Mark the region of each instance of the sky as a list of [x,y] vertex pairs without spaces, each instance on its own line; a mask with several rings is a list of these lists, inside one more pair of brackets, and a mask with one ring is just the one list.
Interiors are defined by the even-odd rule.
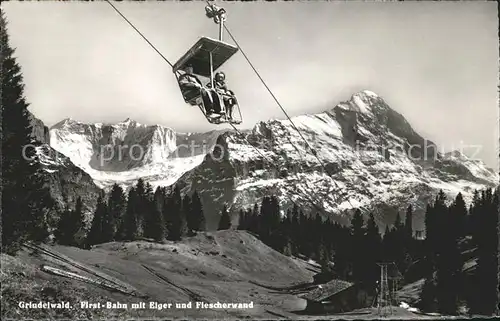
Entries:
[[[499,109],[498,104],[498,62],[497,7],[495,2],[377,2],[294,1],[290,2],[219,2],[228,12],[227,25],[239,44],[290,116],[325,111],[364,88],[377,93],[394,109],[404,115],[417,132],[448,150],[466,146],[481,146],[478,156],[493,168],[498,168]],[[10,39],[23,72],[26,96],[31,105],[31,111],[49,126],[69,117],[84,122],[117,122],[130,118],[145,124],[159,124],[182,132],[207,131],[221,126],[209,124],[198,109],[184,103],[170,66],[105,2],[54,2],[3,2],[2,7],[6,14]],[[165,1],[161,2],[116,2],[116,6],[158,49],[171,63],[175,63],[201,36],[218,38],[218,26],[204,15],[204,2]],[[228,86],[238,95],[244,122],[240,127],[249,128],[261,120],[285,117],[242,55],[238,53],[223,66]],[[226,34],[225,41],[233,43]]]

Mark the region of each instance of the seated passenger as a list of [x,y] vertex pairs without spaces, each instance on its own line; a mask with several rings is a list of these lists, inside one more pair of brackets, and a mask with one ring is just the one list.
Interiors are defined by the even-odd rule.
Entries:
[[187,66],[184,70],[184,74],[180,75],[178,79],[179,84],[184,97],[194,97],[201,96],[205,110],[206,115],[211,118],[216,118],[220,117],[220,111],[217,114],[217,110],[220,110],[217,106],[221,107],[220,106],[219,98],[217,96],[212,90],[209,90],[203,86],[201,82],[193,73],[193,69],[191,66]]
[[[237,103],[236,98],[233,91],[229,90],[225,82],[225,74],[222,72],[217,72],[214,78],[214,83],[215,91],[222,97],[224,105],[226,109],[228,119],[232,119],[233,106]],[[208,87],[211,87],[211,84],[207,84]]]
[[226,98],[224,101],[225,107],[226,105],[228,119],[231,120],[233,119],[233,111],[234,107],[237,103],[236,97],[233,91],[229,90],[227,91],[228,95],[223,97],[227,97]]
[[184,73],[178,77],[178,82],[184,97],[193,97],[195,93],[197,97],[203,87],[201,82],[193,73],[193,69],[191,66],[187,66],[184,70]]

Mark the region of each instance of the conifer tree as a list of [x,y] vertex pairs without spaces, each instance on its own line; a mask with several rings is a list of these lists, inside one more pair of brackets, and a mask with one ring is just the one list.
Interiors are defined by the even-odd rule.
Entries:
[[413,238],[413,208],[411,204],[407,207],[405,218],[405,232],[407,241],[410,242]]
[[56,229],[54,233],[56,240],[59,244],[73,246],[78,246],[82,245],[83,237],[84,218],[82,201],[80,197],[78,197],[75,206],[75,210],[67,210],[63,212],[59,221]]
[[[155,239],[159,236],[154,236],[159,233],[159,227],[154,225],[159,223],[163,223],[163,216],[160,220],[157,216],[156,218],[157,213],[162,214],[158,209],[155,202],[153,198],[147,197],[149,198],[144,199],[143,206],[140,211],[142,215],[142,236],[145,238],[151,238]],[[163,226],[160,228],[163,230]]]
[[475,289],[474,298],[471,303],[471,312],[475,314],[486,315],[490,316],[498,312],[497,308],[498,291],[497,287],[498,281],[498,234],[497,234],[499,203],[498,194],[493,192],[493,190],[489,189],[482,192],[479,201],[475,203],[473,211],[477,216],[477,231],[473,236],[477,245],[477,266],[474,279],[476,287]]
[[334,271],[338,278],[346,280],[352,279],[352,248],[349,246],[344,246],[347,244],[352,244],[352,238],[350,228],[337,225],[337,231],[338,235],[336,238],[336,243],[334,247]]
[[138,195],[135,188],[131,188],[128,193],[127,204],[125,214],[120,227],[119,230],[120,239],[127,240],[135,240],[138,236],[139,225],[138,214],[137,215],[139,205],[138,200]]
[[191,198],[191,209],[192,225],[191,229],[195,231],[205,231],[206,229],[206,222],[204,214],[203,207],[200,197],[197,191],[195,190]]
[[268,243],[269,241],[271,226],[270,220],[272,215],[271,211],[271,201],[270,197],[266,196],[262,199],[262,202],[260,208],[260,218],[259,231],[257,232],[264,243]]
[[462,282],[462,271],[463,263],[461,253],[458,247],[459,238],[456,232],[457,225],[452,223],[451,210],[450,208],[447,213],[443,213],[443,220],[450,222],[450,228],[446,231],[441,233],[445,234],[441,237],[440,252],[436,262],[436,288],[438,311],[444,314],[451,315],[456,314],[458,310],[460,286]]
[[321,217],[318,212],[316,214],[313,221],[312,222],[311,231],[315,231],[316,232],[311,235],[311,242],[313,246],[313,258],[318,261],[322,260],[321,259],[322,253],[321,253],[323,250],[323,255],[326,251],[326,242],[324,237],[322,233],[322,228],[323,222]]
[[120,240],[120,236],[118,230],[122,223],[123,218],[125,214],[126,208],[126,198],[123,189],[119,185],[115,183],[112,188],[108,200],[108,211],[112,218],[112,223],[113,235],[114,235],[113,239]]
[[166,235],[166,225],[164,219],[165,193],[165,189],[161,187],[158,187],[153,194],[151,185],[148,182],[145,186],[145,193],[141,202],[145,206],[142,210],[143,214],[143,233],[144,237],[153,239],[159,242],[163,241]]
[[356,209],[356,210],[351,221],[352,250],[351,260],[353,268],[353,276],[354,280],[359,281],[363,280],[364,265],[363,258],[364,253],[363,248],[363,241],[365,232],[364,225],[363,217],[360,209]]
[[194,231],[193,227],[194,223],[194,219],[193,214],[194,214],[192,206],[192,200],[190,196],[185,194],[182,198],[181,208],[182,214],[185,217],[186,221],[186,231],[188,235],[194,235]]
[[47,213],[53,209],[54,203],[47,187],[44,183],[40,164],[33,160],[36,156],[35,145],[37,144],[32,137],[32,128],[29,117],[28,106],[24,96],[24,87],[21,69],[14,56],[14,51],[10,45],[7,30],[6,20],[2,11],[0,15],[0,68],[1,86],[0,119],[2,123],[1,132],[2,137],[1,156],[2,173],[1,177],[2,195],[2,252],[15,253],[19,248],[19,244],[25,240],[44,241],[48,235],[46,219]]
[[292,241],[292,253],[296,256],[299,252],[300,232],[299,209],[296,203],[294,205],[291,212],[292,220],[292,222],[290,238]]
[[245,230],[252,232],[252,226],[254,223],[255,219],[253,215],[253,209],[254,208],[250,207],[245,211]]
[[218,230],[226,230],[231,228],[231,222],[228,210],[226,205],[225,203],[221,212],[221,215],[218,226]]
[[431,273],[426,277],[419,296],[420,300],[420,308],[425,311],[434,312],[437,310],[436,287],[436,283],[434,277]]
[[166,213],[163,215],[166,219],[166,223],[168,232],[167,239],[174,241],[180,240],[186,229],[186,223],[184,214],[182,210],[182,198],[179,187],[175,186],[172,194],[168,197],[166,207]]
[[152,217],[153,213],[153,193],[152,188],[150,184],[145,182],[141,177],[136,184],[137,199],[138,203],[137,214],[139,225],[138,236],[151,237],[151,231],[148,230],[151,226]]
[[155,206],[152,206],[151,210],[150,219],[147,223],[151,225],[147,228],[148,233],[147,237],[153,238],[156,241],[160,242],[164,240],[165,238],[165,231],[166,227],[164,222],[163,219],[163,214],[160,210],[160,209]]
[[408,248],[407,246],[409,241],[407,237],[408,230],[406,228],[402,223],[400,214],[398,211],[394,225],[393,239],[392,240],[393,243],[391,247],[392,251],[392,260],[394,260],[396,265],[400,271],[405,271],[407,267],[407,260],[406,260],[408,252]]
[[403,260],[402,272],[403,272],[410,267],[417,255],[416,252],[416,243],[413,237],[413,207],[410,203],[406,210],[405,216],[404,233],[402,243],[403,241],[404,262]]
[[92,222],[91,227],[87,236],[87,244],[92,245],[103,243],[107,241],[112,236],[111,231],[108,220],[108,214],[107,207],[102,194],[98,198],[96,208]]
[[466,204],[463,198],[462,193],[458,193],[452,205],[452,210],[451,217],[454,230],[456,229],[457,237],[461,238],[465,237],[467,232],[465,227],[467,222],[467,217],[468,213],[467,209]]
[[437,244],[439,240],[438,236],[439,232],[439,214],[436,210],[435,205],[437,202],[437,196],[434,205],[429,202],[426,206],[425,219],[425,232],[426,236],[425,241],[425,266],[423,270],[424,275],[426,276],[424,285],[420,294],[422,309],[435,312],[437,308],[437,288],[435,274],[437,263],[437,259],[439,251]]
[[249,231],[258,234],[260,233],[260,224],[261,226],[260,219],[260,209],[258,204],[256,203],[255,203],[252,209],[251,214],[251,220],[249,224]]
[[268,203],[267,216],[262,224],[266,226],[267,240],[267,244],[272,248],[278,250],[282,247],[283,240],[283,236],[280,230],[281,219],[279,202],[275,195],[268,197]]
[[237,229],[240,230],[245,230],[247,228],[246,215],[245,211],[242,209],[240,209],[239,214],[238,226]]
[[320,242],[319,247],[318,261],[321,267],[321,272],[324,273],[330,273],[332,272],[329,264],[331,259],[331,254],[330,249],[326,246],[325,242]]
[[370,287],[375,287],[376,282],[379,278],[379,266],[376,264],[379,263],[381,259],[382,245],[382,240],[379,231],[378,226],[375,220],[373,213],[370,213],[369,218],[367,222],[366,232],[364,242],[365,261],[364,265],[365,269],[365,274],[364,279]]
[[74,226],[75,232],[76,230],[74,237],[76,246],[82,246],[85,240],[85,217],[83,209],[83,203],[81,197],[78,197],[75,205],[75,209],[73,215]]
[[62,245],[66,245],[71,246],[75,245],[75,235],[77,231],[75,228],[73,210],[65,210],[62,214],[57,225],[57,229],[53,232],[57,242]]
[[163,212],[163,208],[165,204],[166,196],[166,191],[164,187],[157,187],[153,196],[154,206],[161,212]]
[[434,271],[435,267],[436,251],[437,236],[438,231],[437,230],[437,223],[436,214],[432,205],[429,202],[426,206],[425,219],[425,232],[426,236],[425,241],[425,256],[426,266],[427,272]]
[[400,213],[398,212],[396,216],[395,222],[394,225],[395,230],[399,232],[403,232],[403,225],[401,219]]
[[461,274],[463,264],[458,246],[458,236],[455,232],[458,225],[453,223],[453,219],[451,211],[446,203],[447,197],[441,189],[435,199],[433,209],[435,220],[436,234],[433,239],[434,243],[432,245],[436,250],[435,260],[436,280],[436,292],[438,311],[447,314],[453,314],[457,313],[458,307],[458,290],[457,286],[460,284]]
[[294,255],[293,254],[293,244],[294,242],[292,233],[293,223],[292,212],[289,208],[286,213],[286,216],[282,219],[281,228],[280,226],[281,236],[281,245],[280,243],[282,253],[288,256]]
[[300,252],[307,257],[311,258],[313,254],[313,249],[314,251],[313,245],[311,242],[311,236],[312,226],[311,221],[312,221],[311,217],[306,215],[301,209],[299,212],[299,219],[301,227],[299,236],[300,242]]

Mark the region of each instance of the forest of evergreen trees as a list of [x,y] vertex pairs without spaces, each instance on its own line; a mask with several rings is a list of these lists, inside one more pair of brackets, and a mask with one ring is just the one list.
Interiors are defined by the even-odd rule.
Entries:
[[[474,194],[474,200],[468,210],[460,192],[451,203],[447,201],[445,194],[441,190],[432,203],[427,205],[425,217],[426,237],[424,241],[414,238],[412,225],[413,209],[411,205],[406,209],[404,225],[399,214],[392,226],[386,226],[385,232],[381,235],[373,214],[368,214],[366,221],[359,209],[355,211],[350,226],[343,226],[328,219],[324,220],[318,213],[314,216],[304,214],[296,205],[281,218],[277,197],[265,197],[260,205],[239,212],[240,222],[238,229],[248,230],[256,234],[264,242],[273,248],[287,255],[303,255],[320,263],[324,272],[331,273],[332,277],[361,283],[374,289],[380,277],[378,262],[394,262],[403,277],[403,284],[424,278],[425,282],[420,297],[420,309],[451,315],[459,313],[459,307],[465,304],[469,307],[469,313],[491,315],[497,312],[498,285],[498,212],[499,192],[489,189]],[[477,266],[473,273],[463,273],[466,253],[471,257],[477,257]]]
[[182,197],[179,189],[175,187],[169,193],[165,187],[158,187],[154,192],[149,184],[140,179],[135,187],[131,188],[126,196],[124,190],[116,183],[107,197],[103,194],[98,199],[90,229],[87,234],[86,238],[82,238],[83,233],[79,233],[84,225],[82,212],[81,201],[78,201],[75,210],[64,212],[55,233],[56,239],[60,244],[88,247],[97,244],[114,241],[131,241],[141,239],[148,239],[160,242],[166,239],[174,241],[180,240],[182,236],[194,235],[198,231],[205,231],[205,219],[201,201],[196,190],[191,196],[187,195]]
[[[272,196],[264,198],[261,204],[247,210],[241,210],[239,214],[240,222],[238,229],[247,230],[256,234],[265,243],[284,254],[297,256],[301,255],[319,262],[325,272],[331,273],[333,277],[356,282],[362,282],[368,286],[374,287],[380,276],[380,271],[377,263],[384,261],[395,261],[401,271],[405,271],[411,262],[411,255],[414,249],[411,224],[402,225],[399,214],[393,227],[388,227],[384,235],[381,235],[373,214],[369,214],[366,222],[359,208],[354,213],[350,226],[343,226],[329,219],[323,219],[319,214],[309,215],[300,210],[296,205],[281,218],[279,205],[276,197]],[[411,222],[413,210],[409,205],[407,212],[407,220]]]
[[[447,314],[452,314],[456,312],[460,304],[466,302],[470,313],[475,314],[490,315],[497,313],[498,287],[498,226],[499,190],[488,189],[480,192],[476,190],[472,203],[468,210],[460,193],[451,205],[447,206],[445,194],[440,192],[434,203],[427,206],[425,221],[426,226],[425,255],[425,281],[421,296],[423,306],[430,310],[434,310]],[[473,253],[468,257],[475,257],[477,265],[473,273],[464,273],[464,255],[467,251]]]
[[[373,214],[363,214],[357,209],[348,228],[316,214],[304,213],[296,205],[281,218],[279,201],[273,196],[264,197],[261,203],[239,213],[239,229],[250,231],[271,247],[287,255],[304,255],[321,263],[324,272],[331,273],[333,277],[359,282],[374,287],[379,276],[379,268],[376,263],[382,261],[394,262],[407,281],[420,276],[426,279],[421,294],[421,308],[454,315],[463,303],[467,303],[471,313],[489,315],[497,312],[498,284],[498,191],[487,190],[475,193],[472,203],[468,209],[460,193],[450,205],[442,191],[427,208],[425,217],[426,237],[424,241],[416,240],[412,234],[412,220],[413,208],[409,205],[403,223],[399,214],[392,226],[387,226],[382,236]],[[23,147],[34,142],[24,90],[21,70],[14,57],[14,51],[9,45],[4,13],[0,17],[1,109],[1,161],[2,253],[15,253],[24,241],[42,242],[48,239],[47,213],[52,210],[54,203],[42,179],[40,163],[27,160],[36,152],[32,149],[26,149],[23,157]],[[76,246],[87,246],[115,240],[133,240],[144,238],[160,241],[166,239],[175,241],[205,229],[205,220],[201,201],[196,191],[190,196],[182,196],[177,186],[172,191],[159,187],[154,192],[149,184],[140,179],[136,186],[129,190],[127,196],[119,185],[114,185],[109,195],[100,195],[89,232],[85,232],[81,198],[76,203],[75,208],[62,213],[54,234],[58,243]],[[231,215],[224,205],[218,229],[231,229]],[[465,253],[476,259],[476,266],[472,273],[464,273]]]

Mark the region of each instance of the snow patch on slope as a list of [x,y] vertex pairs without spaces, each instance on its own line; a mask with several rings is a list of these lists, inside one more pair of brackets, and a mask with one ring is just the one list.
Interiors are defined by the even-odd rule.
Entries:
[[[169,128],[156,125],[152,126],[143,125],[129,119],[115,124],[84,124],[70,119],[66,119],[52,127],[50,131],[51,146],[59,152],[70,157],[71,161],[77,166],[89,174],[100,188],[108,189],[112,184],[116,183],[126,187],[133,185],[139,178],[143,178],[155,187],[170,185],[174,183],[184,174],[202,163],[206,153],[211,151],[218,136],[217,133],[212,132],[200,137],[190,134],[176,133]],[[201,147],[203,143],[207,144],[205,150]]]

